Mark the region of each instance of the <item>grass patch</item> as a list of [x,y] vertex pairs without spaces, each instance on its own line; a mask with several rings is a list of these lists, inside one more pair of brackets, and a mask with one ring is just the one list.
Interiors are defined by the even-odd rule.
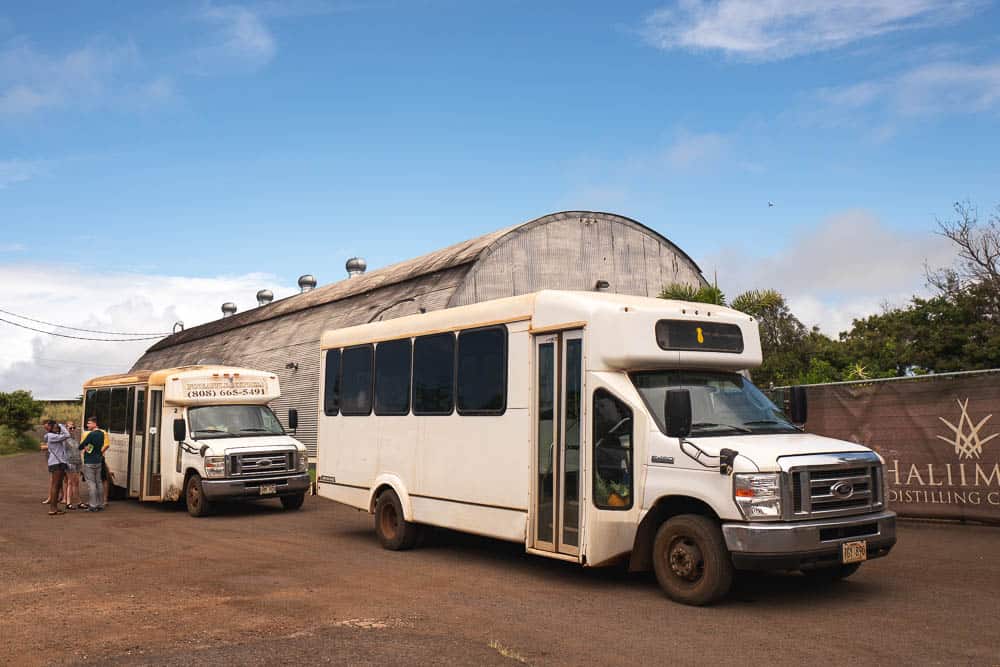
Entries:
[[503,657],[510,659],[523,664],[527,664],[527,660],[513,649],[504,645],[497,640],[494,639],[489,642],[488,646]]
[[69,421],[74,421],[77,425],[82,427],[82,405],[78,402],[45,402],[44,409],[40,421],[44,421],[50,419],[62,423]]
[[0,425],[0,456],[4,456],[22,453],[29,451],[38,451],[39,447],[39,443],[31,434],[23,433],[18,433],[8,426],[4,425]]

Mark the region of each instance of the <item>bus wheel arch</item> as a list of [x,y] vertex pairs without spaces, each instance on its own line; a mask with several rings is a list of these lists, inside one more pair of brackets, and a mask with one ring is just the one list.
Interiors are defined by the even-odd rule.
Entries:
[[376,480],[369,498],[369,513],[374,514],[379,496],[387,490],[393,491],[398,499],[402,509],[404,519],[408,521],[413,521],[413,514],[412,507],[409,495],[405,490],[404,486],[399,478],[393,475],[380,475]]
[[702,500],[689,496],[664,496],[657,500],[640,523],[636,535],[628,566],[629,571],[648,571],[653,569],[653,547],[658,529],[664,523],[672,517],[684,514],[692,514],[704,516],[718,522],[720,521],[718,515],[709,504]]

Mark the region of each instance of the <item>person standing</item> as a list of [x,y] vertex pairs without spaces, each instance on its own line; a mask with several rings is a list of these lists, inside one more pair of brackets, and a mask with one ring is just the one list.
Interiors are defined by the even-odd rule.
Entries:
[[78,447],[83,453],[83,461],[84,475],[88,488],[90,500],[88,511],[94,512],[103,510],[104,506],[103,500],[104,496],[101,475],[105,452],[109,445],[106,433],[98,427],[97,418],[92,416],[87,418],[86,425],[88,432]]
[[67,510],[74,510],[80,502],[80,477],[82,473],[82,460],[79,447],[79,436],[77,428],[74,422],[66,421],[66,428],[71,437],[65,441],[67,456],[67,470],[63,490],[63,496]]
[[48,420],[44,425],[45,433],[43,446],[47,448],[48,454],[48,467],[50,474],[49,505],[49,515],[65,514],[65,511],[59,509],[59,497],[67,467],[67,456],[65,443],[70,438],[70,434],[65,427],[52,420]]

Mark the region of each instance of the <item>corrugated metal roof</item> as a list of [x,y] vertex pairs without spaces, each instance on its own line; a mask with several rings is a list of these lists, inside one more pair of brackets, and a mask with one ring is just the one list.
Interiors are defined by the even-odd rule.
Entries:
[[504,235],[522,225],[517,225],[486,234],[419,257],[401,262],[354,277],[330,284],[228,317],[212,321],[177,333],[160,340],[147,350],[151,352],[314,307],[337,301],[419,276],[432,273],[475,261],[483,251]]

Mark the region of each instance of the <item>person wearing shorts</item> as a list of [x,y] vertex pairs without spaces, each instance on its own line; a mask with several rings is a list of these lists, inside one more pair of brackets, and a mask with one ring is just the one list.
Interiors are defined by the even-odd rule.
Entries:
[[59,509],[59,496],[68,465],[65,443],[71,437],[66,428],[53,420],[48,420],[44,425],[45,432],[43,445],[47,447],[48,453],[48,467],[50,474],[49,505],[49,515],[65,514],[65,511]]
[[64,482],[63,495],[67,510],[75,510],[80,501],[80,482],[82,471],[82,460],[79,448],[79,434],[74,422],[68,421],[65,425],[71,437],[65,441],[67,456],[67,469]]

